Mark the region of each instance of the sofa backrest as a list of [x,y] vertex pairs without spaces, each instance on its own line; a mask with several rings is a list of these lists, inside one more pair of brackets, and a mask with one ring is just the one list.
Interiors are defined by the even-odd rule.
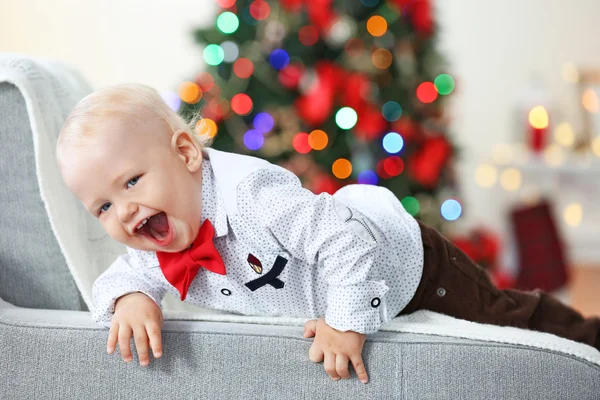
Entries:
[[0,82],[0,143],[2,147],[0,158],[0,176],[2,176],[0,191],[0,298],[17,306],[31,308],[81,310],[87,310],[64,259],[50,226],[37,182],[32,131],[24,98],[17,87],[7,82]]

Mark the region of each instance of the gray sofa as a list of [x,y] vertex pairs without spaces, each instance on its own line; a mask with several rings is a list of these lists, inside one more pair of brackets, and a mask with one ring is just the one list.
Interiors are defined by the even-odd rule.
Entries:
[[[134,352],[134,362],[126,364],[117,355],[106,355],[107,330],[94,324],[62,255],[46,216],[45,204],[40,197],[33,154],[32,130],[24,98],[16,85],[0,80],[0,133],[2,146],[0,206],[0,399],[134,399],[138,398],[229,399],[589,399],[600,400],[600,366],[572,355],[526,346],[430,335],[381,331],[368,337],[363,356],[371,379],[367,385],[358,382],[354,374],[351,380],[331,381],[321,365],[309,361],[308,352],[312,339],[304,339],[302,327],[223,322],[165,320],[163,333],[164,355],[145,368],[140,367]],[[32,61],[34,67],[47,74],[44,65]]]

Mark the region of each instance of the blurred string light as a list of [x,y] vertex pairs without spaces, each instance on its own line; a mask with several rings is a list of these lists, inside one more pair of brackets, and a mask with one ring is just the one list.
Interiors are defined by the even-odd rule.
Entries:
[[240,78],[244,79],[248,78],[253,74],[254,70],[254,66],[251,60],[244,58],[240,58],[234,62],[233,68],[234,74]]
[[230,62],[230,63],[236,60],[239,54],[239,48],[237,44],[231,41],[225,41],[220,45],[223,50],[224,54],[224,61],[226,62]]
[[288,54],[285,50],[281,49],[274,49],[269,56],[269,62],[274,69],[278,70],[282,69],[289,64],[290,58]]
[[438,93],[433,82],[423,82],[417,87],[416,94],[417,98],[422,102],[426,104],[431,103],[437,99]]
[[202,118],[198,120],[195,126],[196,132],[199,135],[206,135],[212,138],[216,136],[218,129],[216,122],[214,120],[207,118]]
[[546,110],[543,106],[535,106],[530,110],[528,118],[531,126],[536,129],[543,129],[547,128],[549,123],[549,119],[548,114]]
[[565,147],[570,147],[574,144],[575,138],[574,132],[570,124],[566,122],[558,124],[554,132],[554,137],[557,143]]
[[564,163],[565,159],[565,155],[562,149],[557,144],[553,143],[546,147],[544,151],[544,158],[547,164],[553,167],[557,167]]
[[234,6],[236,2],[236,0],[216,0],[219,5],[223,8],[229,8]]
[[199,86],[194,82],[189,81],[185,81],[180,84],[178,90],[178,94],[181,100],[189,104],[194,104],[200,101],[202,97],[202,91]]
[[270,7],[268,3],[264,0],[255,0],[250,4],[249,9],[250,14],[254,19],[259,20],[263,20],[267,19],[270,13]]
[[577,203],[571,203],[564,209],[563,214],[564,221],[570,226],[576,227],[580,225],[582,221],[583,215],[583,210],[581,204]]
[[365,50],[365,46],[362,40],[358,38],[351,38],[345,43],[344,48],[345,52],[351,57],[361,57]]
[[389,50],[381,48],[374,51],[372,55],[372,62],[374,66],[380,69],[387,69],[391,65],[392,61],[392,55]]
[[349,107],[342,107],[336,112],[335,119],[336,123],[339,128],[348,130],[355,126],[357,122],[358,118],[357,114],[355,110]]
[[442,203],[440,210],[442,215],[445,219],[449,221],[453,221],[459,218],[462,212],[462,207],[458,201],[453,199],[448,199]]
[[166,92],[161,94],[161,96],[167,105],[175,112],[177,112],[181,106],[181,100],[178,94],[174,92]]
[[490,164],[481,164],[476,170],[475,177],[476,183],[480,186],[484,188],[490,188],[494,186],[497,180],[497,168]]
[[405,209],[410,215],[415,216],[419,213],[420,209],[420,205],[418,200],[415,197],[409,196],[402,198],[401,203]]
[[599,109],[599,104],[598,97],[594,90],[590,88],[585,89],[582,95],[582,103],[584,107],[588,112],[593,113],[597,113]]
[[572,63],[566,63],[563,65],[562,72],[562,76],[564,80],[570,83],[574,84],[579,82],[579,73],[577,67]]
[[265,112],[259,112],[254,118],[253,122],[255,129],[264,134],[269,132],[273,129],[274,125],[274,121],[273,117],[269,114]]
[[308,139],[309,135],[307,133],[303,132],[298,132],[294,137],[292,141],[292,146],[297,152],[301,154],[305,154],[309,153],[312,149],[308,141]]
[[392,122],[397,120],[401,117],[402,113],[402,108],[397,102],[393,101],[387,101],[382,107],[382,114],[384,118],[388,121]]
[[352,165],[349,160],[342,158],[338,158],[332,165],[332,174],[339,179],[343,179],[347,178],[351,175],[352,171]]
[[507,168],[501,173],[500,178],[500,184],[502,188],[508,191],[514,191],[518,190],[521,186],[522,182],[522,178],[521,174],[519,170],[515,168]]
[[307,25],[299,29],[298,34],[299,41],[306,46],[312,46],[318,41],[319,37],[318,31],[315,27],[311,25]]
[[365,170],[361,172],[360,172],[358,176],[358,183],[363,184],[377,185],[378,179],[377,175],[374,171],[370,170]]
[[234,32],[238,29],[239,25],[239,20],[236,14],[231,12],[227,11],[220,14],[217,18],[217,28],[222,32],[226,34],[230,34]]
[[224,59],[224,51],[219,45],[215,44],[211,44],[206,46],[203,52],[203,57],[206,63],[210,65],[214,66],[218,65],[222,63]]
[[214,85],[214,80],[211,74],[207,72],[201,72],[196,76],[195,81],[200,87],[204,92],[210,91]]
[[405,168],[404,162],[400,157],[396,156],[391,156],[382,160],[382,167],[387,177],[392,177],[400,175],[404,170],[404,166]]
[[314,150],[321,150],[325,149],[328,143],[328,135],[322,130],[313,130],[308,136],[308,143],[310,147]]
[[503,166],[509,164],[513,159],[514,152],[510,145],[506,144],[497,144],[493,147],[492,154],[492,158],[495,164]]
[[264,137],[262,133],[257,130],[249,130],[244,134],[243,141],[245,146],[250,150],[256,151],[260,149],[264,144]]
[[253,103],[251,99],[248,95],[243,93],[239,93],[234,96],[231,100],[231,107],[236,114],[243,116],[248,114],[252,111]]
[[435,78],[434,83],[435,88],[440,95],[449,95],[455,89],[455,84],[454,80],[450,75],[446,74],[440,74]]
[[379,37],[385,34],[387,30],[388,26],[387,25],[387,21],[383,17],[378,15],[374,15],[368,19],[367,24],[367,30],[372,36]]
[[397,153],[401,151],[404,145],[404,141],[400,134],[396,132],[389,132],[383,137],[382,144],[385,151],[391,154]]
[[592,152],[593,152],[595,156],[600,157],[600,137],[596,137],[592,140],[591,144]]

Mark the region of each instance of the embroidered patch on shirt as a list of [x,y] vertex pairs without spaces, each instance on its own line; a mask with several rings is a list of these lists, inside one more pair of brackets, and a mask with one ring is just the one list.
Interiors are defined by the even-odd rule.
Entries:
[[254,271],[258,274],[262,274],[263,268],[262,270],[262,265],[259,259],[250,253],[247,260],[250,265]]

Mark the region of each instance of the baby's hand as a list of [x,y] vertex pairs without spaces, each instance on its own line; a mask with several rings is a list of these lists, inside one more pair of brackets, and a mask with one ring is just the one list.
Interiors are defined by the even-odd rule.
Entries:
[[162,311],[151,298],[141,292],[137,292],[122,296],[115,302],[115,312],[112,318],[112,323],[109,333],[107,345],[107,352],[111,355],[114,351],[118,340],[120,351],[123,359],[126,363],[132,361],[132,357],[130,347],[130,339],[133,334],[138,355],[141,366],[147,366],[149,362],[148,348],[150,343],[154,357],[158,358],[162,356],[161,329],[163,320]]
[[326,324],[323,318],[318,319],[305,322],[304,337],[315,337],[309,351],[309,359],[314,362],[320,362],[324,360],[324,368],[333,380],[338,380],[342,377],[349,380],[350,376],[348,365],[351,361],[358,378],[363,383],[368,383],[368,376],[362,360],[362,351],[367,335],[352,331],[343,332],[335,329]]

